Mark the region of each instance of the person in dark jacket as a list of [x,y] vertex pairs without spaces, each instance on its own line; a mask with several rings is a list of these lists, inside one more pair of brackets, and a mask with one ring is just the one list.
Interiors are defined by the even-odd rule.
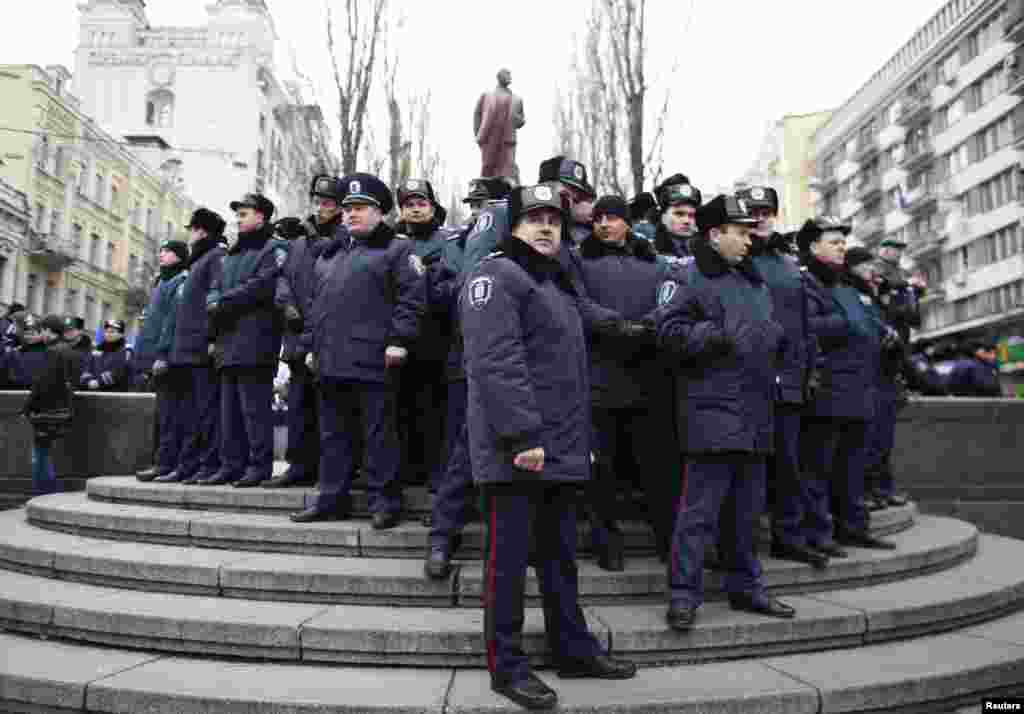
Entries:
[[398,236],[382,219],[394,207],[390,190],[375,176],[358,172],[342,178],[345,192],[342,202],[345,227],[322,250],[316,264],[323,272],[313,297],[312,320],[312,352],[306,359],[320,379],[321,456],[319,493],[315,504],[291,517],[298,522],[347,517],[351,507],[349,494],[358,455],[353,434],[360,427],[365,439],[366,458],[363,470],[367,477],[374,529],[389,529],[400,523],[401,491],[398,479],[399,456],[396,416],[396,370],[407,360],[410,348],[414,348],[425,311],[425,281],[411,241]]
[[89,358],[83,362],[83,371],[81,375],[79,387],[83,390],[114,392],[130,392],[134,383],[131,359],[125,344],[125,323],[120,320],[107,320],[104,324],[103,340]]
[[9,305],[6,314],[0,318],[0,351],[17,346],[16,334],[17,328],[17,317],[26,313],[25,305],[15,302]]
[[956,361],[949,377],[949,391],[951,395],[961,397],[1004,397],[998,370],[996,345],[992,341],[981,339],[967,341],[964,347],[965,357]]
[[10,352],[11,387],[20,391],[30,389],[35,378],[44,370],[46,363],[46,353],[48,345],[41,332],[41,318],[26,312],[22,311],[14,321],[14,332],[11,337],[16,345]]
[[188,415],[186,372],[169,364],[170,354],[173,343],[173,322],[180,291],[187,277],[188,246],[185,242],[173,240],[162,244],[159,253],[160,272],[146,310],[146,318],[136,345],[135,360],[151,364],[152,381],[156,391],[159,435],[155,465],[137,474],[139,481],[151,481],[172,472],[178,464],[184,436],[184,419],[192,417]]
[[568,235],[571,241],[571,247],[579,247],[593,232],[593,208],[597,193],[589,183],[586,166],[563,156],[556,156],[541,162],[538,183],[560,183],[565,192],[569,192],[571,224],[568,228]]
[[182,401],[189,416],[183,420],[182,447],[176,468],[171,472],[157,478],[158,482],[177,482],[193,484],[213,477],[220,470],[220,380],[213,362],[213,337],[206,308],[206,299],[215,281],[219,279],[226,250],[223,232],[227,224],[220,214],[201,207],[195,211],[186,227],[190,232],[190,254],[188,260],[188,277],[179,289],[180,295],[176,301],[169,366],[180,375],[181,389],[186,396]]
[[[428,484],[430,493],[435,493],[441,478],[443,455],[444,418],[447,410],[445,377],[446,359],[451,340],[450,324],[446,317],[446,306],[429,304],[417,343],[400,372],[398,396],[399,434],[402,447],[401,476],[404,483],[417,485]],[[451,232],[443,226],[447,212],[438,202],[430,182],[412,177],[396,188],[395,192],[401,220],[395,226],[396,232],[411,239],[413,246],[414,265],[418,273],[426,277],[427,268],[441,261]]]
[[703,567],[704,551],[716,532],[723,504],[731,511],[724,519],[731,527],[721,533],[721,549],[728,572],[725,584],[731,608],[784,618],[794,617],[794,609],[765,593],[761,565],[754,552],[754,526],[764,508],[766,460],[774,448],[773,421],[777,363],[785,348],[783,328],[773,318],[771,292],[749,258],[750,227],[756,223],[740,199],[722,194],[700,208],[697,214],[700,237],[692,242],[696,260],[687,266],[688,282],[658,315],[658,343],[678,357],[685,379],[685,408],[688,442],[685,449],[689,458],[675,531],[670,571],[670,603],[666,618],[672,630],[690,630],[704,598]]
[[272,488],[316,484],[320,459],[318,404],[314,376],[305,363],[311,345],[302,338],[308,324],[312,322],[310,313],[315,281],[314,269],[318,247],[335,236],[343,218],[341,202],[344,195],[344,186],[338,178],[320,174],[312,180],[310,193],[318,211],[300,224],[303,232],[290,243],[289,256],[279,278],[274,302],[286,322],[281,360],[288,365],[290,376],[287,399],[288,407],[286,419],[288,434],[285,458],[289,465],[286,471],[266,482],[263,487]]
[[38,330],[39,339],[37,343],[45,345],[44,357],[32,372],[30,393],[23,408],[23,413],[33,425],[32,477],[34,495],[45,495],[59,490],[51,454],[51,447],[54,441],[62,437],[71,425],[70,420],[59,422],[39,420],[38,416],[62,409],[70,410],[74,389],[80,378],[81,355],[61,340],[65,324],[58,315],[49,315],[36,325],[34,320],[25,324],[26,331]]
[[664,181],[654,190],[660,209],[660,220],[656,228],[654,240],[655,248],[659,254],[669,260],[677,261],[685,259],[691,255],[689,244],[696,232],[696,212],[702,203],[701,193],[684,174],[675,174]]
[[427,266],[427,300],[433,314],[446,320],[452,337],[446,362],[447,402],[448,408],[445,421],[445,463],[443,473],[432,503],[429,525],[430,531],[427,556],[424,566],[426,575],[433,579],[444,579],[451,573],[451,557],[461,545],[462,533],[473,511],[474,495],[466,419],[467,403],[467,384],[463,361],[463,342],[457,306],[465,264],[466,244],[487,203],[505,202],[512,187],[503,178],[482,178],[475,181],[467,198],[479,203],[480,211],[462,231],[447,239],[440,261]]
[[615,313],[622,326],[618,335],[595,332],[587,324],[595,456],[594,477],[590,486],[593,542],[598,563],[605,570],[624,571],[624,536],[619,527],[617,494],[623,475],[617,476],[616,469],[623,463],[619,456],[624,449],[632,454],[636,472],[641,474],[649,521],[655,532],[658,552],[667,558],[672,536],[673,518],[672,483],[679,473],[674,449],[665,447],[675,442],[671,406],[657,398],[671,388],[669,375],[659,367],[654,328],[656,310],[673,296],[680,284],[672,265],[660,262],[651,244],[631,232],[627,202],[617,196],[604,196],[594,206],[595,232],[580,247],[583,283],[590,299]]
[[[875,416],[877,405],[876,389],[881,372],[883,340],[891,340],[886,328],[872,313],[874,294],[866,277],[873,257],[862,248],[845,249],[846,226],[840,231],[837,224],[824,230],[807,225],[798,237],[813,284],[809,312],[814,317],[831,314],[825,327],[812,323],[817,345],[815,389],[802,421],[801,456],[807,498],[804,525],[807,545],[832,557],[846,557],[841,545],[891,550],[893,544],[870,535],[864,498],[864,483],[867,425]],[[833,314],[836,307],[845,325]]]
[[198,481],[199,485],[232,485],[239,488],[256,487],[271,478],[273,466],[273,382],[281,349],[282,327],[274,302],[278,277],[288,257],[288,244],[274,238],[273,216],[275,205],[262,194],[247,194],[240,200],[231,202],[230,207],[237,215],[238,237],[223,260],[219,278],[214,280],[206,298],[207,311],[215,338],[214,357],[221,380],[220,425],[220,470],[209,478]]
[[563,223],[562,201],[550,185],[514,189],[509,206],[511,233],[502,239],[498,252],[480,262],[470,274],[460,300],[469,393],[467,418],[474,481],[481,486],[487,527],[484,606],[488,664],[493,690],[528,708],[552,707],[558,695],[533,674],[522,646],[526,567],[531,561],[537,572],[544,608],[548,645],[561,676],[623,679],[635,676],[635,665],[610,659],[590,631],[579,605],[576,560],[576,487],[590,478],[590,433],[588,367],[584,333],[574,294],[575,288],[558,261]]
[[79,353],[83,359],[91,354],[93,350],[93,340],[85,331],[85,322],[83,318],[78,316],[67,316],[64,320],[64,327],[62,338],[67,344],[72,349]]
[[808,547],[802,535],[798,517],[802,512],[803,491],[799,460],[800,421],[805,397],[805,387],[810,367],[810,343],[804,279],[798,261],[789,251],[789,241],[774,230],[779,208],[779,196],[772,187],[755,186],[738,192],[737,197],[745,202],[751,214],[758,222],[752,232],[751,256],[755,266],[770,290],[773,306],[773,318],[784,328],[785,348],[776,381],[774,425],[774,454],[768,461],[768,501],[772,515],[772,556],[806,563],[819,568],[827,565],[829,556]]

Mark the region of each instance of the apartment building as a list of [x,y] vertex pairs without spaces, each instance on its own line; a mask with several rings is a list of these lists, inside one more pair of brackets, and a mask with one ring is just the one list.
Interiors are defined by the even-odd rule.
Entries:
[[886,236],[903,239],[907,244],[908,267],[925,275],[930,287],[923,304],[922,338],[986,336],[1003,340],[1024,335],[1024,260],[1021,221],[1024,190],[1019,149],[1024,148],[1024,49],[1024,0],[949,0],[816,133],[814,153],[817,173],[812,185],[818,194],[818,210],[853,222],[855,240],[872,249]]

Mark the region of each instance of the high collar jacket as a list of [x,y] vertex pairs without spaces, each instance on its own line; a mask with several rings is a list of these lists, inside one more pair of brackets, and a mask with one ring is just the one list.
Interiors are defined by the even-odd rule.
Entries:
[[188,276],[181,291],[181,297],[177,300],[173,344],[170,355],[170,363],[178,365],[204,366],[209,363],[208,346],[214,340],[205,304],[213,283],[220,279],[226,248],[217,237],[207,237],[193,246],[189,264]]

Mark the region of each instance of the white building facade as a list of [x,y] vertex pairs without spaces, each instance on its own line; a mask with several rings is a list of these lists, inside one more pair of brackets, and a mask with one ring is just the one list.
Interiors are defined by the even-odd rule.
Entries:
[[1020,147],[1024,145],[1024,106],[1020,105],[1024,82],[1019,81],[1014,59],[1023,31],[1024,0],[949,0],[815,135],[817,211],[853,221],[856,240],[873,249],[885,236],[905,240],[910,265],[925,276],[930,287],[923,306],[922,338],[986,336],[998,339],[1024,333],[1024,240],[1021,235],[1022,191]]
[[153,147],[153,156],[165,163],[168,148],[179,163],[183,187],[197,203],[217,211],[229,219],[228,204],[248,191],[262,192],[277,205],[277,216],[304,215],[308,208],[308,187],[313,174],[331,168],[323,119],[318,107],[303,103],[296,85],[280,82],[274,70],[275,27],[264,0],[214,0],[207,6],[208,24],[198,27],[153,27],[148,22],[144,0],[88,0],[79,6],[81,37],[76,53],[75,85],[85,112],[111,133],[137,144],[140,155],[147,157],[146,147]]

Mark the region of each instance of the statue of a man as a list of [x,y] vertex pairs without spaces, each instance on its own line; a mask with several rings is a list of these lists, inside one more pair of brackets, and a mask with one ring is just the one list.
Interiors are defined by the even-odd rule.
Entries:
[[522,99],[511,92],[508,88],[511,82],[511,72],[502,68],[497,75],[497,86],[493,91],[484,93],[479,98],[474,114],[474,130],[477,143],[481,150],[482,160],[481,177],[501,177],[509,180],[516,186],[519,182],[519,172],[515,162],[516,130],[525,125],[525,118]]

